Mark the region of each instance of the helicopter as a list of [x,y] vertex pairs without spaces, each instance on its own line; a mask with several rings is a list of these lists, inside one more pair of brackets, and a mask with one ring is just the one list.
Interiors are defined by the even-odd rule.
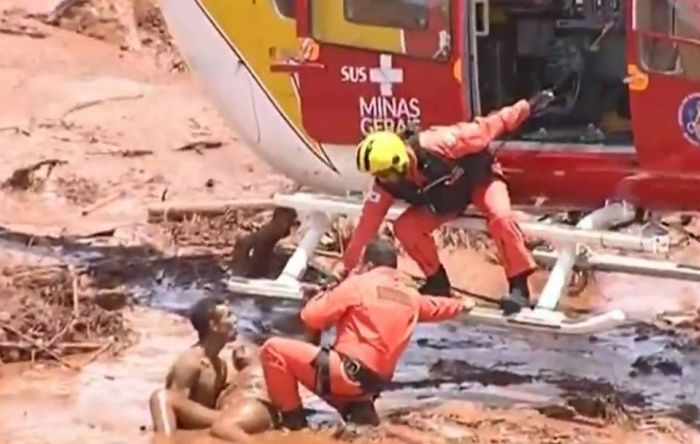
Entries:
[[[304,237],[277,279],[231,278],[229,288],[245,294],[297,299],[301,297],[301,277],[322,236],[337,216],[357,217],[372,179],[355,171],[355,147],[364,135],[376,130],[404,131],[407,127],[428,127],[473,119],[547,88],[556,89],[557,100],[544,112],[530,118],[519,129],[492,142],[490,147],[507,175],[513,206],[540,218],[522,223],[524,234],[547,240],[555,247],[555,253],[534,251],[536,259],[554,266],[535,307],[507,317],[481,306],[468,313],[470,319],[496,325],[569,334],[588,334],[615,328],[627,320],[624,312],[617,310],[571,318],[556,308],[575,267],[700,281],[700,270],[672,262],[593,252],[602,248],[638,254],[667,252],[670,248],[669,233],[620,232],[619,226],[656,219],[665,213],[700,210],[700,2],[693,0],[396,0],[162,0],[164,16],[177,45],[224,117],[265,162],[308,190],[274,195],[275,204],[304,214]],[[485,231],[484,219],[470,209],[450,226]],[[576,223],[563,223],[552,216],[563,212],[583,215]],[[388,213],[391,221],[406,207],[398,204]]]

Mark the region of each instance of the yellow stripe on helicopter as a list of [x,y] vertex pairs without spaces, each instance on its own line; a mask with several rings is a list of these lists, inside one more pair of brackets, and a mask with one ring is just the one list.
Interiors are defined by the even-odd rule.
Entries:
[[323,149],[304,129],[302,122],[301,106],[292,74],[287,73],[271,72],[270,67],[274,62],[278,62],[280,57],[296,56],[300,51],[300,42],[297,38],[295,20],[284,16],[276,10],[272,1],[249,2],[245,1],[225,2],[218,0],[199,0],[200,4],[230,42],[237,50],[240,56],[254,73],[277,107],[285,116],[312,152],[330,166],[330,161]]

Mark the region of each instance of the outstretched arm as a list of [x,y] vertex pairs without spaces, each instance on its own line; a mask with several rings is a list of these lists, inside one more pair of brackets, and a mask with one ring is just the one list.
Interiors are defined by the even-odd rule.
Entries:
[[393,197],[375,183],[365,199],[361,215],[358,224],[348,245],[342,260],[346,271],[352,270],[358,263],[364,249],[367,244],[377,233],[381,224],[394,201]]
[[461,298],[424,296],[420,299],[419,316],[419,322],[438,322],[453,319],[463,312],[471,310],[474,305],[470,299]]
[[434,127],[420,133],[419,138],[421,146],[437,153],[444,157],[451,159],[456,159],[466,155],[478,152],[488,147],[489,143],[504,133],[517,129],[527,118],[530,114],[530,104],[525,100],[521,100],[511,106],[505,107],[485,117],[478,117],[472,122],[461,122],[452,126]]

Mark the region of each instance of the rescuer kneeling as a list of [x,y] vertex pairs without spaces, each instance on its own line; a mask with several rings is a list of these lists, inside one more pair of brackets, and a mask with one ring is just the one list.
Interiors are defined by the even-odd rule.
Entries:
[[464,212],[471,202],[487,217],[488,231],[496,243],[509,283],[509,295],[503,299],[501,307],[505,315],[515,314],[529,304],[528,277],[537,267],[525,243],[523,235],[514,217],[504,176],[499,165],[488,148],[490,142],[504,133],[517,129],[531,114],[547,107],[555,97],[549,90],[539,93],[529,100],[521,100],[514,104],[473,122],[463,122],[450,126],[438,126],[402,137],[392,132],[382,131],[371,133],[357,146],[356,165],[359,171],[371,174],[375,179],[373,188],[366,198],[358,225],[343,257],[340,277],[344,278],[356,265],[367,242],[374,236],[395,199],[402,199],[411,205],[394,223],[394,232],[408,254],[420,267],[428,279],[420,289],[421,294],[450,295],[451,284],[444,268],[440,262],[432,231]]
[[[452,319],[473,308],[474,304],[470,299],[421,296],[412,285],[412,281],[397,270],[397,251],[390,241],[379,239],[370,242],[365,250],[359,273],[345,280],[331,290],[317,295],[307,302],[300,314],[301,320],[314,336],[311,342],[279,337],[269,338],[261,348],[261,360],[270,401],[281,414],[284,426],[295,431],[308,425],[299,394],[299,384],[303,384],[338,410],[347,422],[365,425],[377,425],[379,421],[373,401],[391,380],[398,362],[409,343],[417,323],[442,321]],[[320,333],[334,325],[337,337],[331,347],[319,347]]]

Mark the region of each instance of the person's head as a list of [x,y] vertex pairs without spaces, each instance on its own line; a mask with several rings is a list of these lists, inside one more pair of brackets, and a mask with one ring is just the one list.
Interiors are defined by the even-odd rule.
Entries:
[[397,250],[391,241],[382,237],[377,237],[370,242],[369,242],[364,251],[361,266],[361,271],[367,271],[380,266],[393,268],[397,268],[398,264]]
[[387,182],[395,182],[403,178],[407,173],[409,168],[410,160],[407,147],[402,137],[391,131],[376,131],[366,136],[357,147],[356,154],[356,166],[359,171],[370,174],[380,181]]
[[190,311],[190,320],[192,325],[197,332],[200,342],[203,341],[215,340],[223,344],[236,339],[237,333],[237,321],[234,315],[230,309],[225,299],[213,296],[209,296],[200,300],[194,304]]
[[232,354],[232,360],[234,368],[239,371],[249,366],[254,363],[256,358],[255,353],[255,349],[252,345],[248,344],[240,344],[233,349]]

